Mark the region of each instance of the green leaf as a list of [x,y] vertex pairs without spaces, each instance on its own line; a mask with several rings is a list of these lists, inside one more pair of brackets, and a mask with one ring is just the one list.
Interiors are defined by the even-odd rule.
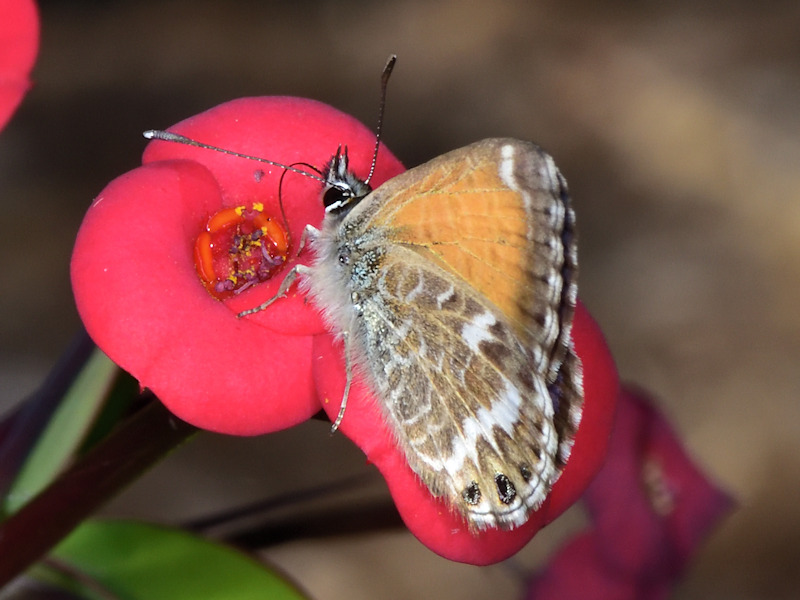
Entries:
[[50,557],[69,568],[61,572],[81,572],[81,577],[74,577],[68,588],[90,598],[98,598],[98,589],[104,589],[109,593],[100,595],[127,600],[300,600],[307,598],[297,588],[262,564],[233,549],[175,529],[128,521],[87,521],[58,546]]
[[96,349],[66,394],[51,418],[49,424],[32,450],[9,492],[5,501],[4,509],[7,514],[15,512],[48,485],[72,459],[74,451],[79,447],[102,405],[118,371],[116,365],[98,349]]

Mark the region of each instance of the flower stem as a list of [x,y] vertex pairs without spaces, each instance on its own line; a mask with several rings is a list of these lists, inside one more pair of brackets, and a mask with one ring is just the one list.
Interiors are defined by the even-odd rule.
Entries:
[[0,525],[0,588],[41,558],[82,521],[160,459],[198,430],[174,416],[158,400],[154,399],[133,415],[82,457],[41,493]]
[[68,349],[47,377],[42,386],[23,402],[10,414],[5,417],[2,426],[4,433],[0,433],[0,498],[4,498],[18,474],[20,468],[64,396],[95,349],[95,345],[83,328],[75,337]]

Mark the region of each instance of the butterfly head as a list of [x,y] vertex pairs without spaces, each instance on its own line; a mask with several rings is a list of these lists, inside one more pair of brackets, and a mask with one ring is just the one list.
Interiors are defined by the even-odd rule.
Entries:
[[322,197],[326,213],[341,216],[345,215],[362,199],[372,191],[371,187],[366,181],[361,179],[350,169],[347,149],[340,146],[335,154],[330,160],[324,173],[325,182]]
[[376,129],[375,146],[369,173],[365,180],[360,178],[349,168],[349,161],[346,148],[339,147],[336,153],[329,162],[325,174],[325,185],[322,196],[326,215],[334,215],[341,219],[366,196],[373,190],[370,183],[375,170],[381,137],[382,124],[386,98],[386,90],[389,78],[396,62],[396,55],[392,54],[387,61],[382,74],[379,115]]

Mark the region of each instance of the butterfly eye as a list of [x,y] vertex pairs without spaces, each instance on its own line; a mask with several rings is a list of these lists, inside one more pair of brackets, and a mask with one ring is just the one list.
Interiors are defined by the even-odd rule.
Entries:
[[346,247],[342,247],[339,252],[338,260],[341,265],[345,265],[349,264],[350,260],[350,250]]
[[326,210],[333,210],[346,204],[352,197],[352,192],[349,188],[345,188],[337,186],[330,186],[324,191],[322,199],[323,203]]

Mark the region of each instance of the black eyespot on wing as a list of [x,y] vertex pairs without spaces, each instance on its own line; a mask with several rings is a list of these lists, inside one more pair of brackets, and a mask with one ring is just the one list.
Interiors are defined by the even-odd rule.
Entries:
[[517,492],[512,482],[503,474],[497,474],[495,477],[495,481],[497,488],[499,498],[501,502],[507,505],[512,503],[516,496]]
[[529,482],[530,481],[532,477],[532,473],[528,465],[521,465],[519,468],[520,474],[525,482]]
[[473,506],[479,504],[481,497],[481,492],[478,483],[473,481],[463,490],[462,495],[466,503]]

